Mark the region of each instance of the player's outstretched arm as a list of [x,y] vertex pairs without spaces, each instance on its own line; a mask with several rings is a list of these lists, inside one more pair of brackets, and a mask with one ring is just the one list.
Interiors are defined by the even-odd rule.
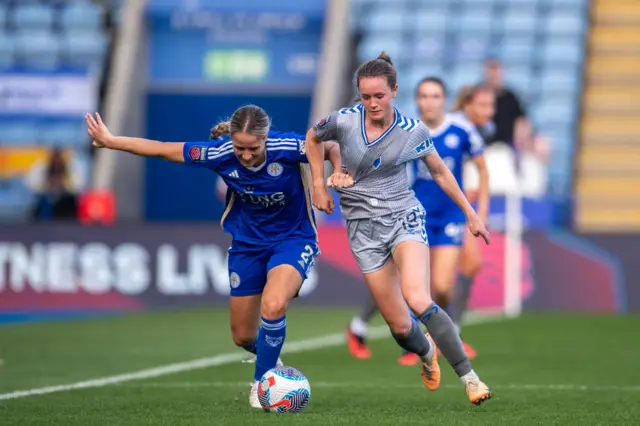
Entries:
[[469,227],[474,236],[481,236],[487,244],[490,242],[489,234],[484,225],[468,201],[458,184],[455,178],[449,169],[442,160],[437,151],[436,150],[422,158],[428,168],[433,179],[443,190],[462,210],[466,215]]
[[473,158],[473,161],[478,170],[479,176],[478,199],[478,215],[482,221],[486,224],[488,219],[490,198],[489,183],[489,174],[484,155],[478,155]]
[[100,116],[97,112],[95,117],[88,112],[84,117],[88,127],[88,134],[93,140],[92,145],[99,148],[105,148],[123,151],[142,156],[163,158],[171,161],[183,163],[184,159],[183,151],[184,143],[180,142],[170,143],[156,141],[140,138],[117,136],[112,135],[102,121]]
[[313,203],[315,207],[329,214],[333,212],[334,208],[333,198],[329,194],[324,181],[324,170],[325,148],[324,144],[316,135],[316,131],[312,128],[307,131],[305,142],[307,158],[310,166],[313,186]]

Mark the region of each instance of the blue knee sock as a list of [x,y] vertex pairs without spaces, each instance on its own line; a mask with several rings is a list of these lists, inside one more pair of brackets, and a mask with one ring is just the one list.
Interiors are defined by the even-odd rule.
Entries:
[[285,340],[286,332],[286,316],[274,320],[268,320],[262,317],[262,325],[259,330],[257,345],[257,358],[254,376],[254,380],[259,380],[265,372],[275,367]]

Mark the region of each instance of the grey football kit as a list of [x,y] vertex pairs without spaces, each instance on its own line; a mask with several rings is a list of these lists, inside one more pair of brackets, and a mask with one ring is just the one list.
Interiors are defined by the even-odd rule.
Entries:
[[411,189],[406,170],[406,163],[434,152],[434,148],[428,129],[421,121],[404,117],[394,108],[395,115],[392,125],[377,139],[368,142],[365,127],[365,111],[362,103],[333,113],[313,126],[317,137],[323,141],[335,140],[339,143],[343,166],[355,180],[352,187],[339,189],[341,210],[345,218],[352,251],[362,274],[371,273],[383,268],[389,260],[394,249],[403,241],[418,241],[428,243],[425,222],[425,211]]

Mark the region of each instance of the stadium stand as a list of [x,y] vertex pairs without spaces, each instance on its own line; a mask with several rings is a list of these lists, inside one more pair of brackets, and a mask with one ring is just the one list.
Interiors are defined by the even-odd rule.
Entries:
[[87,0],[51,1],[0,1],[0,220],[19,220],[28,218],[37,200],[37,193],[43,186],[42,164],[46,164],[54,148],[61,149],[68,164],[74,191],[81,191],[86,184],[91,161],[81,113],[87,108],[98,108],[101,82],[108,65],[110,32],[110,11],[118,2],[100,4]]
[[553,149],[550,157],[548,193],[555,197],[570,197],[574,150],[579,112],[589,8],[589,0],[489,0],[423,1],[397,0],[393,2],[378,0],[359,0],[352,3],[355,29],[363,36],[358,52],[360,61],[375,58],[381,50],[388,51],[399,69],[399,84],[398,105],[406,114],[414,115],[413,96],[414,86],[420,78],[429,75],[443,76],[452,90],[481,81],[483,62],[488,58],[497,58],[504,64],[506,77],[510,87],[522,96],[534,125],[551,139]]
[[640,146],[636,137],[640,131],[640,108],[638,102],[640,91],[640,2],[629,0],[597,0],[593,2],[592,17],[593,24],[590,37],[590,57],[586,67],[586,83],[581,133],[581,151],[577,162],[576,189],[576,224],[579,229],[585,231],[620,230],[640,230]]

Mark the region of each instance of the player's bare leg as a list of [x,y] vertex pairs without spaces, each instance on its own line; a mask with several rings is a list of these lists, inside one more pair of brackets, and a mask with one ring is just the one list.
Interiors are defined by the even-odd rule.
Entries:
[[268,274],[260,305],[261,325],[258,334],[257,345],[258,349],[254,375],[254,381],[251,387],[249,398],[250,405],[255,408],[262,408],[258,398],[258,385],[260,377],[267,371],[276,366],[279,361],[279,356],[286,337],[286,310],[289,302],[299,290],[302,284],[302,278],[297,269],[287,264],[282,264],[271,269]]
[[[460,333],[460,326],[463,316],[467,309],[472,285],[474,280],[481,268],[482,264],[481,251],[479,243],[467,228],[460,258],[460,272],[454,287],[453,297],[449,311],[452,319],[458,326]],[[476,350],[466,342],[464,342],[465,350],[470,359],[474,359],[477,354]]]
[[401,347],[407,351],[415,353],[421,358],[421,371],[423,383],[429,390],[436,390],[440,383],[440,371],[437,363],[436,348],[430,337],[423,335],[418,323],[411,318],[407,304],[398,283],[397,269],[395,263],[390,261],[382,269],[364,275],[367,285],[379,308],[381,313],[391,330],[393,336]]
[[430,336],[438,346],[442,353],[464,384],[470,402],[478,405],[491,397],[491,393],[488,387],[482,383],[472,368],[471,363],[465,354],[461,340],[454,324],[445,311],[432,301],[429,292],[429,264],[423,260],[429,258],[428,245],[415,241],[406,241],[399,243],[394,252],[394,259],[400,272],[402,292],[407,302],[416,315],[427,328]]

